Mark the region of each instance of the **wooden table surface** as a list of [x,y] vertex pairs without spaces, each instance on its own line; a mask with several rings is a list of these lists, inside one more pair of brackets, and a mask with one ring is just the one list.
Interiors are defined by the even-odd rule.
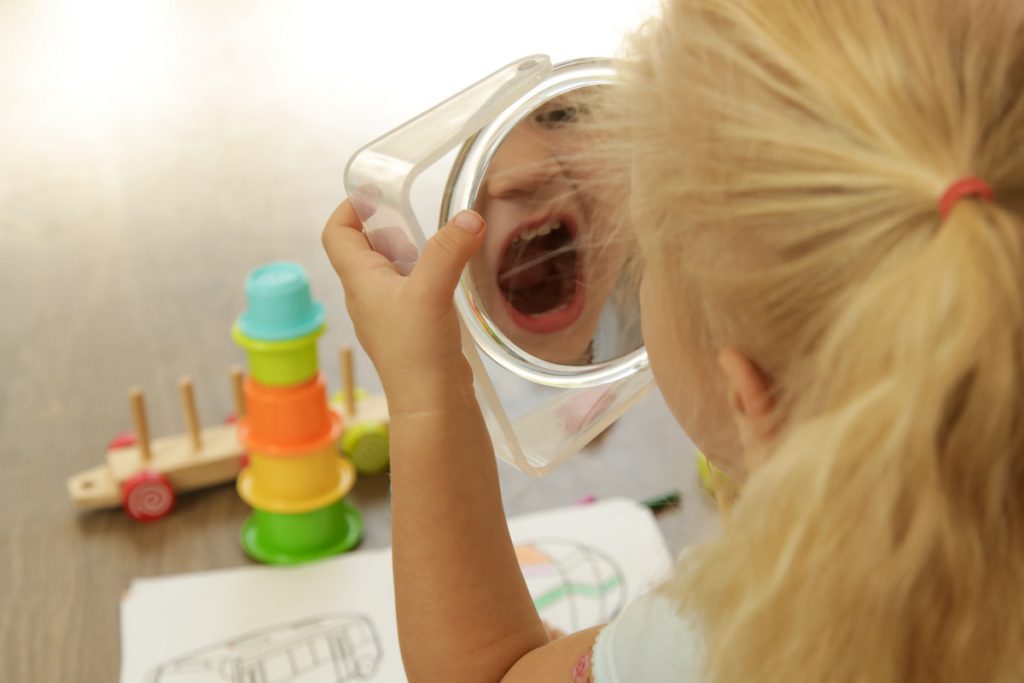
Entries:
[[[340,198],[343,165],[359,143],[383,130],[388,117],[376,122],[315,80],[291,80],[272,68],[273,55],[252,58],[274,16],[231,15],[218,4],[193,3],[177,21],[186,23],[192,45],[174,45],[172,60],[146,62],[153,34],[140,32],[110,55],[103,51],[122,34],[94,35],[75,53],[74,31],[25,2],[0,7],[0,135],[0,504],[0,680],[13,682],[116,681],[120,670],[119,597],[133,578],[247,564],[236,538],[247,509],[230,485],[181,497],[172,516],[153,525],[138,525],[119,511],[76,513],[64,490],[67,476],[100,463],[109,438],[131,426],[126,392],[134,385],[145,390],[153,436],[184,431],[176,381],[185,373],[194,379],[201,422],[218,424],[232,410],[228,368],[245,360],[227,334],[244,303],[242,284],[249,269],[270,260],[293,259],[309,270],[315,296],[327,304],[329,328],[320,345],[321,365],[333,390],[338,384],[336,348],[354,340],[339,286],[321,251],[318,232]],[[536,481],[502,466],[503,498],[509,515],[570,504],[586,495],[648,497],[682,487],[684,509],[660,519],[671,549],[678,549],[715,529],[714,513],[693,482],[692,449],[655,394],[608,432],[600,444],[548,478]],[[387,481],[379,477],[359,480],[352,498],[366,516],[365,549],[390,543]],[[356,352],[361,384],[374,391],[379,385],[364,355]],[[438,85],[434,100],[452,90],[448,83]],[[96,75],[122,68],[120,80]]]

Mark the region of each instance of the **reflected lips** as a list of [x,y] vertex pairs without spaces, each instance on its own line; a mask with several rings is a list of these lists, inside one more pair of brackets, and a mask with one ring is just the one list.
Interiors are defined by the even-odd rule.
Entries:
[[585,297],[582,285],[577,287],[574,297],[566,306],[543,314],[529,315],[520,312],[503,296],[503,302],[510,319],[518,326],[528,332],[543,334],[553,333],[569,327],[581,316],[585,303]]

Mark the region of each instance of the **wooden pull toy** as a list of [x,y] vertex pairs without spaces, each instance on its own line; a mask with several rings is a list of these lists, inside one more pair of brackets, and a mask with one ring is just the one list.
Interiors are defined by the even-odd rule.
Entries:
[[[103,464],[73,476],[67,482],[69,495],[79,509],[94,509],[121,506],[129,516],[139,521],[154,521],[168,515],[174,507],[176,494],[234,480],[239,473],[245,451],[236,434],[236,425],[226,424],[202,429],[199,423],[191,379],[183,378],[179,384],[186,433],[151,440],[143,393],[137,388],[130,391],[130,405],[135,435],[115,439],[108,448]],[[239,417],[244,411],[244,402],[241,395],[242,371],[232,369],[231,378],[236,410]]]
[[[109,444],[103,464],[72,476],[67,482],[69,496],[80,510],[122,507],[131,518],[146,522],[161,519],[172,511],[177,494],[235,480],[243,465],[246,451],[238,438],[234,419],[227,424],[204,428],[200,426],[192,381],[185,376],[178,382],[185,428],[185,433],[151,439],[144,395],[140,389],[131,389],[129,396],[134,432],[116,438]],[[346,346],[340,352],[342,389],[330,402],[345,421],[339,447],[362,474],[375,474],[387,470],[389,463],[389,420],[386,400],[383,394],[369,394],[355,388],[353,352]],[[231,368],[230,377],[236,420],[246,414],[242,369]]]

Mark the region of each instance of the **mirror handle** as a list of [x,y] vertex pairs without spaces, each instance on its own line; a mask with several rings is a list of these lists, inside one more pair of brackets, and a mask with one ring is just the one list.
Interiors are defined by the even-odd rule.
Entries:
[[358,150],[346,165],[344,181],[345,188],[363,222],[367,236],[374,249],[385,255],[405,274],[412,270],[426,239],[412,209],[410,195],[412,184],[421,172],[486,125],[502,111],[550,75],[553,69],[550,59],[544,55],[534,55],[509,64]]

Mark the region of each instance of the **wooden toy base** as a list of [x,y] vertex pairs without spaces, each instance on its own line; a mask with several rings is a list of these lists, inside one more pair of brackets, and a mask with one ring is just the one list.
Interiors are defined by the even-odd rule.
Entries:
[[174,491],[180,492],[201,488],[235,479],[241,468],[241,460],[246,451],[238,439],[235,425],[223,425],[202,430],[200,434],[201,446],[194,450],[189,434],[176,435],[153,440],[150,446],[151,456],[148,461],[143,459],[140,447],[134,446],[109,450],[106,454],[106,464],[82,472],[70,478],[67,483],[69,495],[78,509],[94,509],[121,506],[120,483],[145,469],[166,475]]

